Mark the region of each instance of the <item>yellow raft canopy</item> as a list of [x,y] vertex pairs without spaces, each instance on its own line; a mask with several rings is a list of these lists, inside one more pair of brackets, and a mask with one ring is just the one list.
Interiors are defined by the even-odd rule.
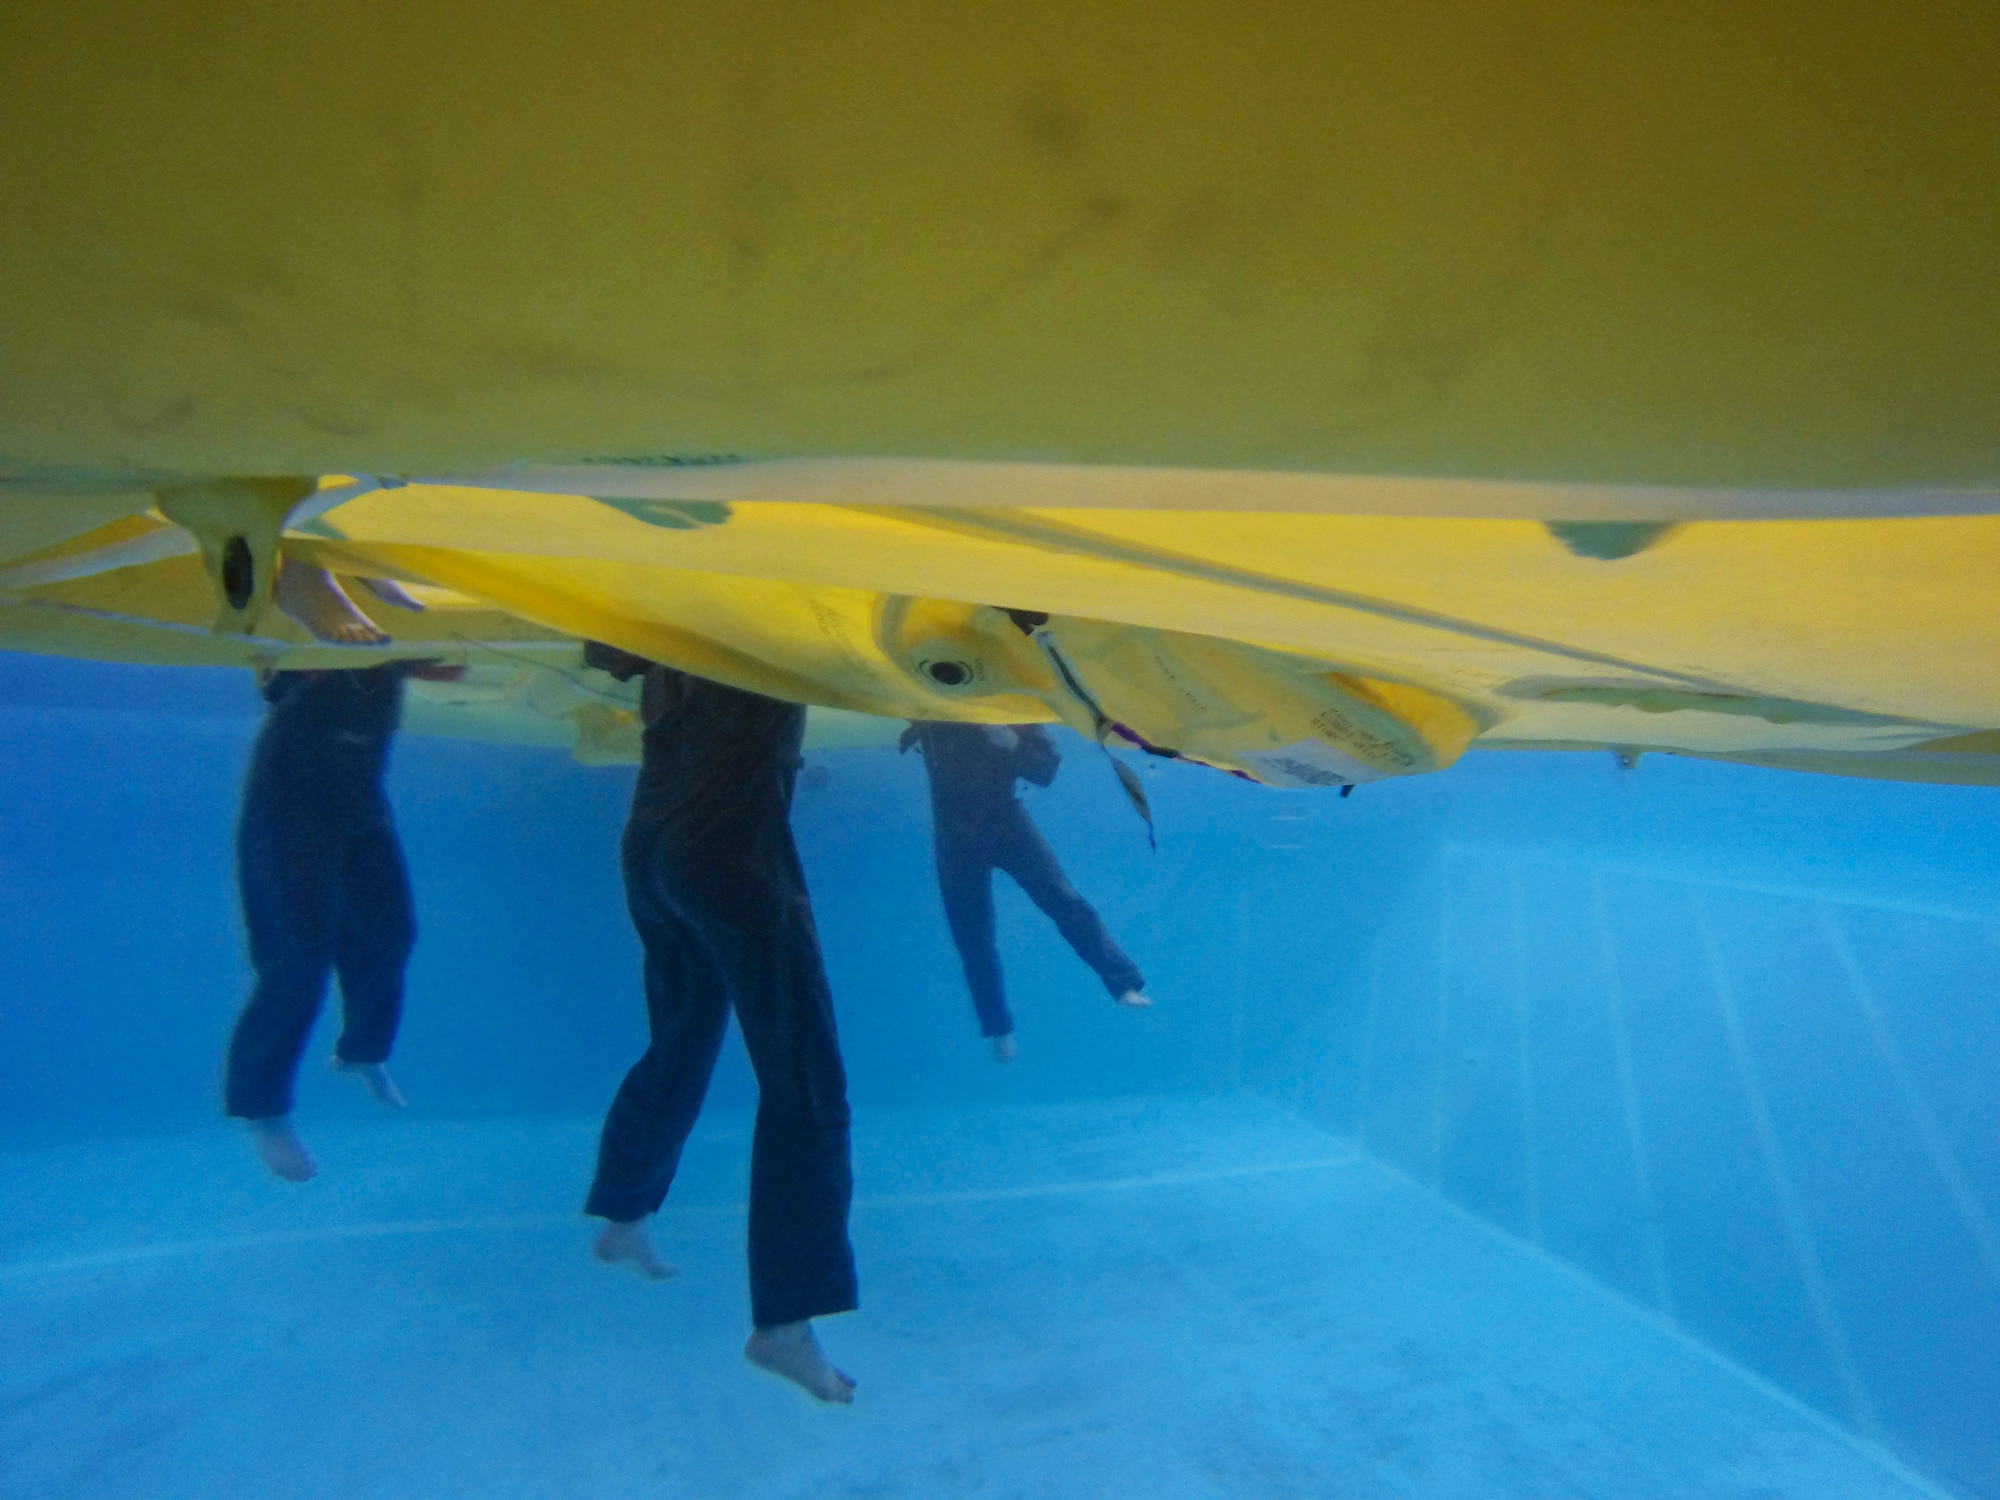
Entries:
[[[2000,781],[1999,615],[2000,519],[1978,514],[1863,518],[1540,522],[1459,514],[1351,515],[1304,509],[1309,500],[1465,510],[1517,501],[1508,487],[1016,465],[847,461],[689,464],[637,470],[523,472],[467,483],[210,484],[0,566],[0,642],[24,649],[173,664],[355,665],[391,654],[446,657],[473,669],[465,685],[431,688],[427,724],[572,746],[587,759],[627,758],[636,748],[626,696],[581,665],[579,641],[593,638],[761,692],[871,716],[1062,722],[1113,745],[1144,746],[1280,786],[1339,785],[1443,768],[1470,746],[1674,751],[1864,775]],[[230,601],[230,546],[254,583],[256,526],[270,516],[275,555],[404,583],[428,608],[416,615],[361,598],[397,640],[389,650],[317,645],[254,597]],[[1542,490],[1540,501],[1603,511],[1607,496]],[[1735,503],[1779,510],[1815,497],[1743,495]],[[1154,506],[1075,502],[1127,500],[1150,483]],[[1246,499],[1293,509],[1241,509],[1213,502]]]
[[280,555],[407,582],[427,612],[377,611],[400,651],[465,660],[471,676],[421,709],[444,725],[629,755],[630,704],[579,662],[591,637],[764,691],[866,715],[1051,721],[1281,785],[1328,785],[1436,769],[1474,746],[1657,749],[1864,775],[2000,781],[2000,583],[2000,8],[1981,3],[1584,6],[1561,0],[981,3],[881,0],[807,7],[652,0],[273,6],[238,0],[14,0],[0,17],[0,645],[133,661],[313,666],[373,659],[306,641],[264,607]]

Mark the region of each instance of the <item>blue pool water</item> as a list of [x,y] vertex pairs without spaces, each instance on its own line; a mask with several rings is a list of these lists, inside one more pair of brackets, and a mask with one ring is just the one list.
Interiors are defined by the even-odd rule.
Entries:
[[855,1104],[860,1313],[825,1321],[827,1347],[862,1380],[853,1410],[824,1410],[743,1364],[742,1202],[752,1081],[732,1043],[659,1234],[681,1277],[652,1286],[592,1264],[580,1205],[601,1110],[643,1040],[637,956],[614,859],[632,772],[578,767],[558,753],[403,736],[390,777],[423,925],[395,1069],[412,1108],[389,1117],[324,1067],[324,1024],[302,1071],[298,1121],[323,1170],[301,1188],[265,1179],[215,1103],[220,1047],[247,984],[229,841],[257,700],[241,676],[0,658],[0,1496],[150,1496],[2000,1496],[2000,792],[1818,779],[1661,757],[1475,755],[1450,773],[1333,796],[1274,792],[1191,769],[1147,764],[1156,853],[1094,750],[1066,737],[1063,774],[1029,803],[1073,877],[1146,970],[1156,1007],[1122,1012],[1004,880],[999,923],[1023,1051],[1001,1069],[977,1037],[935,892],[922,767],[883,749],[817,752],[794,815],[827,956]]

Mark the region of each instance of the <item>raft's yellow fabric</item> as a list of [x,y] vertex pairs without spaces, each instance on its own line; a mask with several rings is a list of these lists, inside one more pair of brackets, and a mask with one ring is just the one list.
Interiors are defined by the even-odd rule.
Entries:
[[[754,637],[782,595],[815,621],[796,635],[838,675],[838,663],[866,662],[868,596],[956,599],[1220,637],[1327,661],[1348,672],[1407,681],[1487,706],[1497,738],[1655,742],[1669,719],[1703,720],[1694,748],[1754,748],[1818,734],[1855,744],[2000,724],[2000,682],[1987,667],[2000,645],[2000,518],[1686,524],[1625,559],[1580,558],[1535,522],[1222,513],[863,511],[798,504],[737,504],[723,523],[675,530],[582,497],[504,495],[415,486],[365,496],[325,518],[356,553],[485,597],[507,577],[506,607],[530,617],[577,599],[668,623],[692,586],[740,601],[742,617],[723,632]],[[706,604],[689,606],[682,619],[705,618]]]
[[[413,484],[361,494],[287,534],[286,553],[347,573],[408,579],[440,603],[421,617],[376,608],[404,654],[444,654],[485,666],[523,692],[501,663],[575,672],[574,641],[590,636],[768,693],[882,716],[1064,721],[1094,733],[1097,715],[1143,742],[1279,783],[1313,759],[1299,744],[1376,744],[1341,780],[1440,767],[1467,745],[1596,746],[1755,757],[1804,768],[1886,774],[1995,780],[1985,757],[1911,760],[1911,747],[2000,726],[2000,688],[1987,666],[2000,647],[2000,518],[1976,516],[1824,521],[1691,522],[1644,534],[1630,556],[1584,556],[1547,526],[1527,521],[1180,511],[859,508],[784,502],[643,502]],[[148,660],[314,662],[362,657],[310,646],[274,615],[246,642],[205,634],[213,602],[193,551],[98,573],[89,568],[177,535],[159,520],[139,517],[0,567],[0,641]],[[573,703],[545,710],[586,754],[615,755],[627,729]],[[1009,622],[1005,609],[1046,613],[1045,637],[1078,679],[1068,684],[1044,646]],[[966,665],[948,681],[933,669],[944,658]]]
[[[460,602],[392,625],[402,651],[485,653],[482,682],[597,755],[630,728],[549,684],[588,634],[786,696],[875,713],[1113,721],[1237,770],[1332,704],[1349,739],[1418,770],[1472,744],[1651,746],[1834,769],[1986,775],[1983,751],[1909,749],[1998,727],[2000,472],[2000,8],[1961,0],[1803,5],[1171,0],[877,0],[803,7],[711,0],[276,5],[246,0],[11,0],[0,29],[0,643],[139,660],[302,664],[334,659],[268,618],[244,638],[273,577],[274,519],[247,528],[248,592],[229,600],[230,485],[276,495],[316,474],[457,477],[369,494],[292,527],[287,552],[428,584]],[[998,641],[989,605],[1049,613],[1048,643],[1077,656],[1081,696],[1050,678],[1049,647],[1008,641],[1000,692],[940,695],[884,624],[933,607]],[[1202,667],[1185,703],[1144,688],[1152,648]],[[212,577],[150,508],[196,529]]]
[[2000,8],[1981,0],[1577,4],[1574,0],[962,0],[783,5],[750,0],[415,0],[278,4],[255,0],[7,0],[0,13],[0,471],[45,478],[475,472],[515,460],[850,453],[1638,483],[1889,486],[1992,482],[1999,397]]

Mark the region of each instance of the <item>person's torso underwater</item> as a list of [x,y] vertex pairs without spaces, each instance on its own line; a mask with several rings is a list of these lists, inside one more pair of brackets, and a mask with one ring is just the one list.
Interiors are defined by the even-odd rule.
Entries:
[[260,686],[268,707],[252,761],[252,777],[279,778],[311,793],[311,803],[337,810],[350,819],[386,819],[387,807],[382,788],[389,744],[400,722],[407,664],[397,662],[356,670],[285,671],[271,674]]
[[923,721],[913,724],[903,737],[904,749],[914,745],[922,752],[928,773],[935,824],[940,831],[970,835],[1000,819],[1017,807],[1016,782],[1022,778],[1046,787],[1053,780],[1060,758],[1044,730],[1035,725],[1005,726]]
[[675,847],[697,847],[710,857],[754,858],[759,851],[740,848],[744,829],[786,830],[792,793],[801,762],[807,710],[802,705],[776,700],[681,671],[597,642],[589,642],[584,661],[623,680],[642,675],[643,754],[631,812],[632,822],[662,829]]

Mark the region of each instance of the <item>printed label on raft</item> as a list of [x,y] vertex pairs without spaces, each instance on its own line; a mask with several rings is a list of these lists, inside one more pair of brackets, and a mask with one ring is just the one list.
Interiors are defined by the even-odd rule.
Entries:
[[1268,785],[1290,789],[1329,787],[1380,780],[1381,773],[1322,741],[1302,740],[1274,750],[1237,752],[1237,757],[1251,774]]
[[1343,742],[1368,756],[1371,761],[1407,771],[1413,768],[1416,758],[1407,747],[1378,732],[1370,731],[1330,706],[1314,718],[1310,726],[1325,739]]

